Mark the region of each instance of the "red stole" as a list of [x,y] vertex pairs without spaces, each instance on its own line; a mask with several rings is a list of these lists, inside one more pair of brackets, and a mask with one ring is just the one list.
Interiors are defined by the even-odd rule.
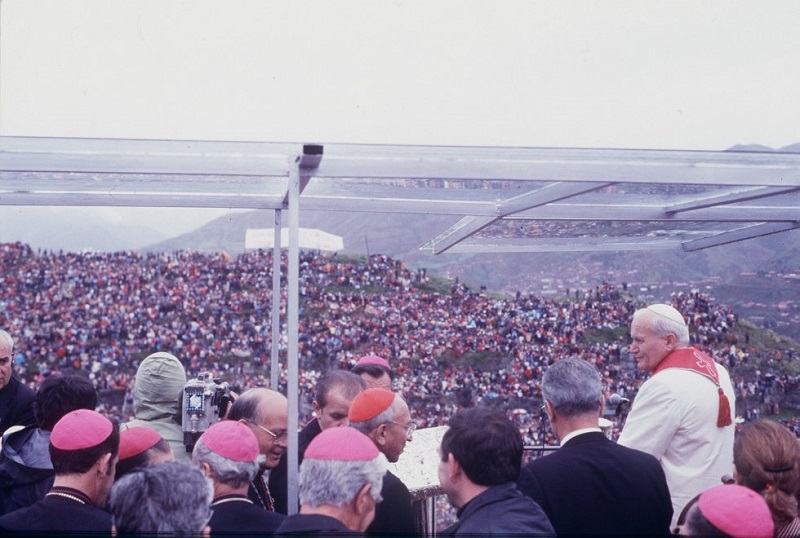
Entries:
[[675,368],[689,370],[704,376],[711,380],[717,386],[719,397],[719,409],[717,421],[717,426],[722,427],[732,425],[730,403],[719,383],[719,376],[714,361],[709,356],[694,348],[682,348],[676,350],[671,353],[660,362],[653,371],[654,375],[668,368]]

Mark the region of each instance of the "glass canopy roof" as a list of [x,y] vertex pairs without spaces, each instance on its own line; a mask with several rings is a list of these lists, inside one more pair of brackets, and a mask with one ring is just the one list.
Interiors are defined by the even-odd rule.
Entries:
[[462,218],[448,229],[430,231],[430,239],[420,248],[434,252],[516,252],[572,250],[629,250],[675,248],[694,250],[800,228],[800,154],[597,149],[402,146],[327,144],[323,146],[282,143],[0,137],[0,205],[38,205],[287,209],[288,185],[293,173],[301,178],[300,210],[453,215]]

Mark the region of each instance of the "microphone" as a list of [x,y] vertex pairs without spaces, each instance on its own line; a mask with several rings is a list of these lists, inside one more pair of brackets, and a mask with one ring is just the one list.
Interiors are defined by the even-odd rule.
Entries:
[[619,394],[615,393],[609,397],[609,404],[612,406],[617,406],[625,403],[629,403],[630,401],[629,399],[622,397]]
[[616,407],[615,414],[616,416],[620,416],[622,412],[623,406],[631,401],[627,398],[621,397],[619,394],[615,393],[609,397],[609,404]]

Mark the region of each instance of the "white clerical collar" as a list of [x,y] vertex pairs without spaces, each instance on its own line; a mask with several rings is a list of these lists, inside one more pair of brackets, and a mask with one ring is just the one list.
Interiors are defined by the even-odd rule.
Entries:
[[591,428],[586,428],[573,431],[568,434],[560,441],[560,445],[562,446],[570,440],[575,437],[582,434],[593,432],[603,432],[599,427],[589,427]]

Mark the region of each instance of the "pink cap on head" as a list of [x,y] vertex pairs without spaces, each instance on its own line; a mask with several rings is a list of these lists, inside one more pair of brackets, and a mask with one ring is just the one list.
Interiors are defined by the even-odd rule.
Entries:
[[389,408],[393,403],[395,398],[395,394],[388,390],[381,388],[369,388],[358,394],[353,400],[351,404],[348,417],[351,422],[363,422],[372,418]]
[[234,461],[247,462],[255,461],[260,452],[257,438],[249,427],[239,421],[225,420],[211,426],[200,438],[207,448],[223,457]]
[[113,425],[109,420],[97,412],[86,409],[79,409],[68,413],[61,418],[52,429],[50,440],[52,446],[61,450],[78,450],[96,446],[106,440],[113,431]]
[[746,487],[733,484],[727,484],[712,487],[702,492],[698,500],[698,507],[705,518],[713,525],[728,535],[737,538],[769,538],[773,536],[774,530],[774,523],[769,509],[763,497],[756,492]]
[[374,442],[368,437],[352,427],[338,427],[325,429],[313,439],[307,448],[304,457],[306,459],[344,461],[369,461],[375,459],[380,453]]
[[373,364],[381,366],[391,370],[389,363],[384,359],[378,356],[374,355],[367,355],[358,360],[355,366],[363,365],[368,364]]
[[124,429],[120,434],[119,460],[121,461],[138,455],[153,447],[161,440],[161,435],[151,427],[143,426]]

